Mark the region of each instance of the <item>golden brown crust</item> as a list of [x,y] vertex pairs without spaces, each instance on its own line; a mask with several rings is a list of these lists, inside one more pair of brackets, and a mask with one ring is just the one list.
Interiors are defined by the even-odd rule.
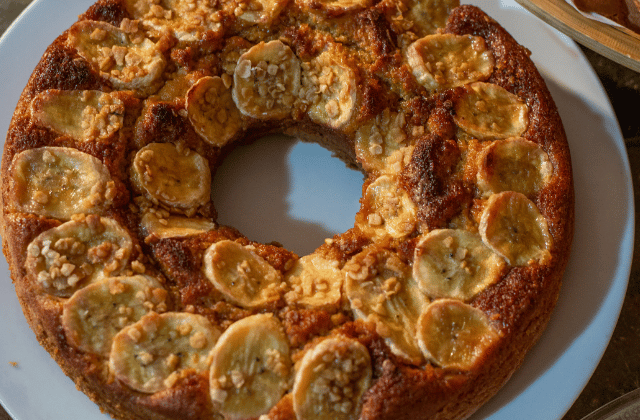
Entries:
[[[162,77],[176,83],[150,97],[143,91],[128,90],[120,95],[125,107],[123,128],[105,141],[80,141],[39,123],[30,113],[31,100],[39,93],[49,89],[113,91],[113,82],[69,44],[66,32],[48,48],[24,90],[10,126],[2,160],[2,227],[3,247],[24,314],[39,341],[77,386],[103,409],[117,419],[207,419],[220,417],[210,395],[208,373],[188,371],[165,390],[150,394],[132,390],[111,371],[107,358],[78,350],[68,342],[60,319],[65,299],[46,293],[37,279],[25,269],[28,245],[40,234],[65,222],[41,216],[17,213],[11,199],[12,161],[22,151],[48,146],[71,147],[102,160],[115,184],[113,203],[103,216],[115,219],[134,238],[129,273],[140,272],[156,277],[170,294],[169,310],[203,315],[222,330],[239,320],[263,311],[276,314],[291,345],[293,362],[297,362],[327,336],[354,338],[369,350],[374,381],[362,400],[361,419],[461,419],[470,415],[500,389],[522,362],[524,356],[542,334],[556,302],[569,253],[574,224],[571,164],[565,133],[552,97],[526,51],[496,22],[474,6],[456,7],[440,33],[482,37],[495,62],[486,81],[516,95],[528,108],[528,126],[521,136],[543,148],[553,165],[553,176],[531,200],[545,218],[553,242],[549,259],[503,270],[501,278],[466,302],[483,311],[498,334],[468,370],[443,367],[429,360],[417,364],[392,349],[380,326],[357,317],[354,304],[344,296],[338,308],[307,308],[288,301],[285,293],[253,309],[235,304],[209,279],[203,256],[212,245],[225,240],[235,241],[268,263],[283,280],[299,256],[279,245],[255,243],[232,227],[220,226],[193,236],[162,238],[141,226],[141,214],[150,209],[158,214],[198,217],[215,223],[218,214],[212,202],[190,212],[151,202],[132,187],[130,162],[138,149],[155,142],[176,144],[204,157],[212,172],[235,146],[274,132],[289,134],[324,145],[349,164],[362,168],[364,159],[357,151],[358,130],[388,110],[402,112],[410,131],[404,134],[406,157],[397,173],[368,170],[355,227],[326,241],[315,253],[341,268],[365,249],[391,249],[402,263],[411,266],[421,237],[434,229],[459,229],[477,232],[485,202],[475,180],[478,164],[473,162],[483,143],[462,132],[455,122],[455,104],[464,93],[464,87],[452,86],[433,93],[416,79],[405,56],[409,42],[428,34],[409,32],[397,17],[394,1],[383,1],[353,12],[325,10],[321,3],[291,4],[271,25],[252,25],[225,8],[218,17],[224,31],[205,31],[197,42],[181,41],[169,33],[155,30],[154,37],[167,64]],[[326,48],[336,53],[335,71],[350,70],[357,87],[352,116],[339,128],[313,119],[308,112],[313,103],[297,104],[289,119],[275,120],[243,115],[241,129],[222,147],[211,145],[196,132],[185,109],[185,94],[194,79],[230,75],[240,54],[262,40],[282,39],[301,61],[309,64]],[[366,231],[376,210],[365,198],[369,187],[382,176],[399,178],[398,194],[407,194],[416,207],[415,224],[407,234],[377,236]],[[123,0],[100,0],[78,19],[108,22],[118,28],[134,18]],[[296,415],[290,392],[267,415],[272,420],[294,420]],[[281,288],[290,287],[284,279]]]

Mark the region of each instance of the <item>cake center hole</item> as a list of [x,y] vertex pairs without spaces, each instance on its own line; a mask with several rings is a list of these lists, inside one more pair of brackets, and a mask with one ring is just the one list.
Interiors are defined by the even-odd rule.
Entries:
[[301,256],[311,253],[328,238],[352,228],[359,205],[363,180],[363,173],[347,167],[343,161],[331,155],[330,151],[316,144],[302,142],[297,139],[281,135],[273,135],[262,138],[250,145],[239,146],[226,157],[214,176],[212,190],[212,200],[218,212],[218,223],[235,227],[249,239],[264,243],[275,241]]

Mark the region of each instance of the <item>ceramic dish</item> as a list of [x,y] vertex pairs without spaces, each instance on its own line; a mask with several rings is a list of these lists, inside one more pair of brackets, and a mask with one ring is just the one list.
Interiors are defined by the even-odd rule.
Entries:
[[636,389],[614,400],[582,419],[583,420],[624,420],[640,418],[640,389]]
[[[511,0],[475,0],[478,4],[513,34],[518,41],[529,48],[556,101],[568,135],[574,169],[576,197],[576,231],[572,253],[557,308],[543,337],[527,356],[521,368],[498,394],[474,415],[473,419],[507,420],[518,419],[557,420],[567,411],[582,389],[600,360],[615,326],[627,286],[633,248],[634,220],[632,183],[626,151],[614,113],[601,85],[577,46],[568,38],[538,20]],[[250,168],[260,171],[251,161],[259,156],[277,163],[278,170],[259,174],[272,189],[262,194],[270,199],[253,206],[278,217],[271,225],[296,227],[291,237],[270,237],[262,222],[246,212],[237,221],[221,216],[221,222],[232,223],[250,237],[259,240],[277,240],[301,253],[316,247],[329,234],[345,230],[351,226],[358,207],[362,175],[348,169],[319,146],[297,143],[289,138],[275,147],[261,148],[265,140],[229,157],[215,181],[226,189],[259,188],[249,177],[234,176],[234,168]],[[73,384],[39,345],[24,319],[11,283],[6,262],[0,260],[0,337],[0,402],[16,420],[107,419],[86,396],[76,390]],[[36,0],[6,33],[0,41],[0,121],[0,134],[3,138],[22,88],[48,44],[74,21],[94,0],[80,0],[62,3],[58,0]],[[244,204],[227,195],[224,201],[215,201],[222,214],[235,214]],[[322,206],[328,201],[339,202],[339,206],[328,210]]]

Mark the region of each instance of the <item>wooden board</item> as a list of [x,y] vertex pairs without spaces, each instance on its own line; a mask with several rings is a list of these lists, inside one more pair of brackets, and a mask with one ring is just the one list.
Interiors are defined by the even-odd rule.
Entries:
[[618,63],[640,73],[640,35],[626,28],[616,27],[590,19],[582,15],[571,5],[564,0],[515,0],[537,17],[572,38],[576,41],[602,55]]

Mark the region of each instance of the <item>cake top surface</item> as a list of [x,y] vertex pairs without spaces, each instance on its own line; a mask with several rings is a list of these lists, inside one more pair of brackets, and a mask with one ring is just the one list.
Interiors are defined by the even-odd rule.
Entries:
[[[107,194],[108,189],[109,188],[106,188],[104,194],[105,194],[104,199],[108,200],[108,192]],[[98,138],[102,135],[99,131],[95,134],[92,135],[95,136]],[[108,133],[109,128],[107,126],[107,132],[106,130],[105,135],[109,136],[109,131]],[[117,120],[114,124],[114,126],[117,126],[118,124]],[[488,183],[490,184],[490,180]],[[331,107],[328,108],[331,109]]]

